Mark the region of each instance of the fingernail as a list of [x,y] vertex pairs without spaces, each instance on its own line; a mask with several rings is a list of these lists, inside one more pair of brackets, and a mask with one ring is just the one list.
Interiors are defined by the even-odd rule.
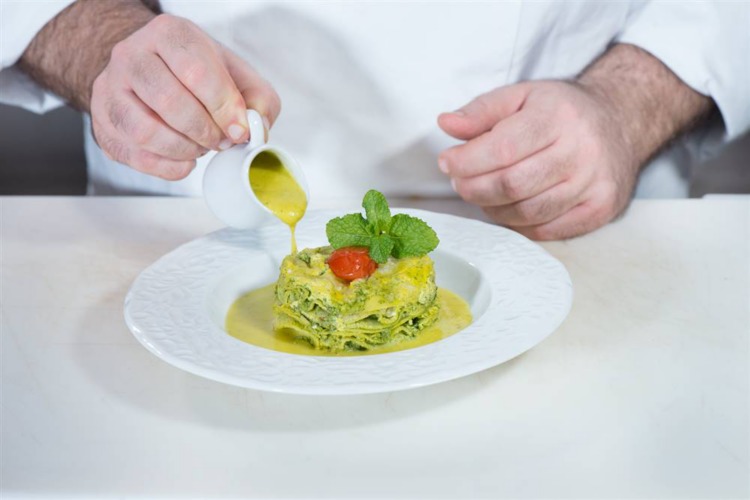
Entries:
[[231,124],[228,129],[228,134],[235,142],[241,140],[245,133],[246,129],[241,126],[237,124]]
[[450,181],[451,186],[454,192],[457,192],[456,186],[456,182],[454,178],[451,178]]
[[263,115],[262,120],[262,121],[264,125],[264,139],[267,143],[268,142],[270,133],[270,123],[267,117]]
[[219,144],[218,149],[221,151],[225,150],[229,148],[233,145],[233,143],[230,139],[224,138]]
[[462,117],[466,115],[465,111],[463,109],[459,109],[454,111],[453,110],[452,114]]
[[438,160],[438,166],[441,171],[446,174],[448,174],[448,166],[446,161],[442,158],[441,158],[439,159]]

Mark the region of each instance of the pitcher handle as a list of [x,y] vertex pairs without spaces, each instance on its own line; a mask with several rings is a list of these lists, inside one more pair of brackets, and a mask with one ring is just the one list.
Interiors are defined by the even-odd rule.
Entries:
[[249,142],[246,146],[246,148],[251,150],[263,145],[266,143],[265,133],[266,133],[262,117],[258,112],[250,108],[247,112],[247,116],[250,133],[250,138]]

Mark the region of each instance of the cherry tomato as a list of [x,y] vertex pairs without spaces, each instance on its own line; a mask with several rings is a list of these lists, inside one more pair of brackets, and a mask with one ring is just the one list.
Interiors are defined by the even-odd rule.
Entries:
[[344,247],[334,251],[327,260],[328,265],[333,273],[342,280],[349,281],[370,276],[378,267],[377,263],[371,259],[368,252],[368,248],[364,247]]

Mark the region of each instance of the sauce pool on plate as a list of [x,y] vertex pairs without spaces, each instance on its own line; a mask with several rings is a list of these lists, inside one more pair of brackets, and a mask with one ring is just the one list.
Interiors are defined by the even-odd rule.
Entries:
[[405,350],[429,344],[448,337],[467,327],[472,321],[472,315],[468,305],[462,298],[450,291],[442,288],[438,289],[437,302],[441,308],[436,322],[419,333],[415,338],[391,345],[387,344],[367,351],[330,352],[315,349],[308,343],[295,337],[293,333],[285,330],[274,332],[273,325],[274,283],[265,287],[248,292],[235,301],[227,313],[225,328],[228,334],[244,342],[268,349],[292,354],[318,356],[352,356],[378,354]]

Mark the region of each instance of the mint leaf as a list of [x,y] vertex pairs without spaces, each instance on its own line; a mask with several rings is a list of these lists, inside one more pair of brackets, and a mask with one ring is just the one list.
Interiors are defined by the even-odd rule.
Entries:
[[433,229],[425,222],[421,219],[404,214],[398,214],[392,217],[389,233],[394,242],[393,253],[394,257],[399,258],[411,256],[420,256],[429,253],[437,247],[439,240]]
[[378,191],[374,190],[369,190],[364,197],[362,205],[365,210],[366,218],[370,225],[375,235],[379,235],[388,232],[391,222],[391,213],[386,199],[384,195]]
[[349,246],[362,246],[369,247],[373,238],[368,230],[369,226],[368,221],[364,219],[361,214],[349,214],[344,216],[332,219],[326,224],[326,234],[331,245],[336,249]]
[[394,247],[394,241],[389,235],[380,235],[380,236],[372,238],[369,248],[369,254],[372,259],[379,264],[385,263],[390,255]]
[[370,190],[365,195],[362,205],[366,214],[366,218],[359,213],[347,215],[330,220],[326,226],[326,233],[331,246],[335,249],[352,246],[367,246],[370,257],[378,263],[382,264],[391,256],[398,258],[423,256],[435,249],[439,242],[438,237],[429,225],[420,219],[404,214],[391,215],[386,198],[377,190]]

